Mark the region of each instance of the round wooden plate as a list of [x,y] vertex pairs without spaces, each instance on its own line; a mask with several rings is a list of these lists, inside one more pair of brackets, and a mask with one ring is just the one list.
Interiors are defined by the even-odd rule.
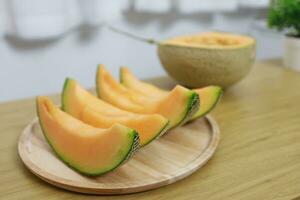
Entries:
[[204,165],[211,157],[215,151],[219,141],[220,137],[218,124],[212,117],[208,116],[207,117],[197,120],[168,132],[168,133],[140,150],[131,160],[114,171],[102,176],[93,178],[79,174],[67,166],[60,160],[56,156],[44,138],[37,119],[33,120],[24,130],[19,140],[18,148],[20,157],[29,170],[45,181],[58,187],[77,192],[93,194],[126,194],[144,191],[156,188],[173,183],[191,174]]

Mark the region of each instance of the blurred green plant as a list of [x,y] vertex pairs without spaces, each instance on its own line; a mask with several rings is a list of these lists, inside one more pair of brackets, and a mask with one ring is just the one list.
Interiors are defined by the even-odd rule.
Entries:
[[272,0],[271,3],[268,14],[268,26],[271,28],[275,28],[279,30],[287,30],[289,35],[297,37],[300,37],[300,0]]

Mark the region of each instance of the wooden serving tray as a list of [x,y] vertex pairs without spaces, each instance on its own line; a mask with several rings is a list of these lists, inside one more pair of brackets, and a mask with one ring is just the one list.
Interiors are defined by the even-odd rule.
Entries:
[[160,138],[143,148],[128,162],[112,172],[102,176],[96,177],[88,177],[80,174],[74,171],[58,159],[46,141],[42,133],[37,119],[33,120],[23,131],[19,140],[18,147],[20,157],[28,169],[33,173],[45,181],[58,187],[77,192],[93,194],[126,194],[144,191],[156,188],[173,183],[191,174],[204,165],[211,157],[215,151],[220,138],[218,123],[211,117],[207,116],[180,127],[176,128],[170,131]]

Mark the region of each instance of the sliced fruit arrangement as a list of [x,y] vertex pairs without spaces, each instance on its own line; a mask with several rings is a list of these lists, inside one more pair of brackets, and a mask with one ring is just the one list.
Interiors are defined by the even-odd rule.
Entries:
[[125,162],[142,146],[148,144],[171,128],[178,126],[186,122],[203,116],[212,110],[221,97],[222,91],[220,87],[216,86],[211,86],[199,89],[193,90],[188,89],[179,85],[170,91],[163,90],[148,83],[140,81],[126,68],[121,68],[120,74],[121,84],[114,79],[108,71],[106,71],[103,65],[99,65],[96,77],[96,90],[99,98],[90,93],[86,90],[73,79],[66,78],[61,98],[62,106],[62,110],[57,107],[46,97],[37,97],[36,103],[38,116],[42,131],[47,141],[53,150],[60,159],[69,166],[80,173],[90,176],[95,176],[104,174],[111,171]]
[[107,129],[96,128],[86,124],[81,121],[62,111],[58,108],[46,97],[37,97],[37,112],[42,130],[45,137],[52,148],[59,158],[72,168],[81,173],[86,175],[93,176],[100,175],[110,171],[122,164],[139,148],[139,137],[136,131],[132,129],[119,124],[115,124]]
[[96,78],[96,85],[98,96],[105,101],[118,107],[125,110],[136,113],[145,114],[159,114],[165,117],[169,120],[169,127],[167,128],[172,128],[181,124],[191,118],[198,109],[199,103],[199,95],[195,92],[191,90],[185,88],[181,86],[177,86],[171,91],[167,94],[156,98],[150,98],[135,91],[127,88],[116,81],[105,69],[103,65],[99,65],[98,68]]
[[[130,89],[130,90],[140,94],[144,97],[152,98],[152,99],[164,97],[168,95],[170,91],[163,90],[154,86],[154,85],[144,82],[141,81],[133,75],[129,69],[125,67],[121,67],[120,70],[120,81],[125,87]],[[206,87],[193,90],[199,95],[200,99],[199,108],[197,112],[192,116],[190,120],[196,119],[201,117],[210,112],[216,106],[222,95],[222,91],[221,87],[217,86],[208,86]]]
[[86,123],[96,127],[103,128],[108,128],[112,126],[116,123],[119,123],[135,130],[138,132],[140,139],[140,145],[143,146],[147,144],[165,132],[168,124],[168,119],[160,115],[156,114],[138,114],[122,110],[110,104],[105,102],[88,92],[73,79],[67,78],[65,81],[64,88],[62,94],[62,109],[66,112],[78,119]]

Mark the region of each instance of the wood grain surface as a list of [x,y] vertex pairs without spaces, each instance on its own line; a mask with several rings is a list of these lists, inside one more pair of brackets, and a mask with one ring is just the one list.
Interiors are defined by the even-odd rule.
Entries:
[[19,140],[18,148],[20,157],[28,169],[44,180],[58,187],[73,191],[90,194],[126,194],[144,191],[164,186],[175,182],[188,176],[207,163],[215,151],[220,139],[219,126],[212,117],[208,116],[204,118],[199,119],[180,127],[178,127],[168,132],[161,137],[145,147],[141,148],[129,161],[114,171],[102,176],[96,177],[89,177],[81,175],[64,164],[54,153],[48,144],[44,137],[37,119],[34,119],[24,130]]
[[[85,195],[63,190],[46,183],[35,176],[23,165],[18,155],[17,148],[18,139],[22,130],[32,119],[35,115],[35,104],[34,99],[19,100],[0,104],[0,173],[0,199],[11,200],[28,199],[32,200],[47,199],[53,200],[57,199],[68,200],[102,199],[109,200],[151,200],[155,199],[160,200],[170,199],[177,200],[197,199],[210,200],[228,199],[233,200],[290,200],[300,197],[300,81],[300,74],[281,67],[281,61],[258,62],[246,79],[226,91],[221,102],[212,115],[219,122],[222,135],[217,151],[205,166],[190,176],[173,184],[157,189],[130,195],[114,196],[102,196]],[[168,78],[151,79],[154,84],[169,88],[175,84]],[[58,103],[58,95],[52,97]]]

